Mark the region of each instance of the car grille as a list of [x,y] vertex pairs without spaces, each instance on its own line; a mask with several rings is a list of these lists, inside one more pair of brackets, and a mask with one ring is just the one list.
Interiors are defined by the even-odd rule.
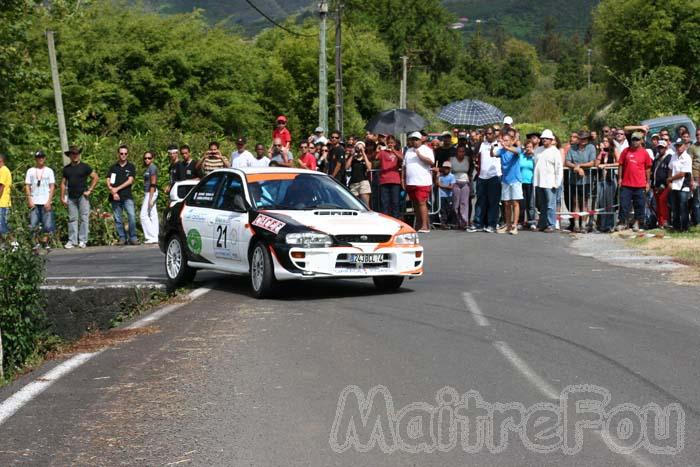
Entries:
[[391,239],[391,235],[359,235],[353,234],[351,235],[336,235],[335,237],[339,242],[346,243],[385,243]]

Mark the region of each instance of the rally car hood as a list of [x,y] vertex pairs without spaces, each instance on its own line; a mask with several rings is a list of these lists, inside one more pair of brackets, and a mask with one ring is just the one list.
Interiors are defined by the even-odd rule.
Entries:
[[263,213],[282,219],[291,219],[295,222],[311,229],[332,235],[349,235],[354,234],[377,235],[395,235],[404,224],[400,221],[378,213],[369,211],[365,212],[338,210],[270,210]]

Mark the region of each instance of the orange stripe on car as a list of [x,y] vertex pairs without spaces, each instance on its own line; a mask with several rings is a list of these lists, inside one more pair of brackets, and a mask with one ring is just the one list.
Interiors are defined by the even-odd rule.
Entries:
[[250,174],[246,175],[247,181],[250,183],[255,182],[277,180],[292,180],[296,178],[300,173],[259,173],[257,174]]

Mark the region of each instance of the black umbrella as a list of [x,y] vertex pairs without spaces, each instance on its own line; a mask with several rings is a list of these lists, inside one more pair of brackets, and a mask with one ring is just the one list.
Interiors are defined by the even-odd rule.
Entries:
[[376,134],[387,134],[398,135],[404,133],[421,130],[428,125],[427,121],[417,113],[404,109],[393,109],[379,113],[369,121],[365,127],[366,130]]
[[482,126],[501,122],[505,115],[501,110],[494,106],[479,100],[466,99],[449,104],[442,109],[436,117],[448,122],[453,125],[476,126]]

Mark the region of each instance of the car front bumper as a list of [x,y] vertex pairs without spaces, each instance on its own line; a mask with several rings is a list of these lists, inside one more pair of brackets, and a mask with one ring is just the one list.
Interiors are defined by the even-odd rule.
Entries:
[[[275,264],[275,276],[277,280],[307,279],[328,277],[349,278],[362,278],[378,276],[420,276],[423,272],[423,247],[417,245],[384,247],[380,248],[366,246],[358,247],[351,246],[343,247],[315,248],[291,248],[286,251],[273,251],[273,260]],[[378,264],[365,264],[352,261],[352,256],[358,254],[382,254],[382,262]]]

